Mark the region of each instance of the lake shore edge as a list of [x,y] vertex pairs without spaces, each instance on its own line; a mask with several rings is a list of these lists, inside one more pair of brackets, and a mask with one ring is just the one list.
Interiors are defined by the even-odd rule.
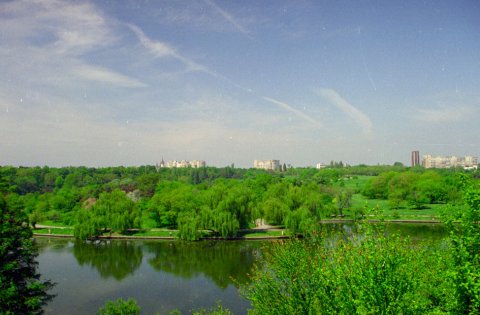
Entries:
[[[264,236],[242,236],[229,238],[213,237],[204,237],[199,240],[237,241],[242,240],[270,240],[287,239],[291,237],[287,235],[268,235]],[[98,239],[103,240],[178,240],[178,238],[171,236],[144,236],[122,235],[112,235],[110,236],[99,236]],[[411,224],[443,224],[443,222],[438,220],[377,220],[373,219],[367,221],[371,223],[381,223],[379,222],[388,223]],[[36,237],[63,238],[74,238],[74,236],[70,234],[60,234],[38,233],[33,232],[33,236]],[[334,220],[324,220],[320,221],[320,224],[328,224],[351,223],[355,221],[350,219],[338,219]],[[256,229],[242,230],[242,232],[255,232],[278,231],[286,231],[285,229],[277,228],[258,228]],[[57,228],[62,229],[68,227],[52,227],[50,228]]]

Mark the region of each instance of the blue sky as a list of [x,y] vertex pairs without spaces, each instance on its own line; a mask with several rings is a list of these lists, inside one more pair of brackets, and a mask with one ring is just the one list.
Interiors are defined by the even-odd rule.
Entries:
[[0,165],[101,166],[154,164],[161,159],[201,159],[214,166],[236,165],[249,168],[255,159],[276,159],[295,166],[306,166],[333,160],[356,164],[391,164],[397,160],[408,165],[411,150],[436,155],[480,155],[480,2],[476,1],[167,1],[92,1],[18,0],[0,2]]

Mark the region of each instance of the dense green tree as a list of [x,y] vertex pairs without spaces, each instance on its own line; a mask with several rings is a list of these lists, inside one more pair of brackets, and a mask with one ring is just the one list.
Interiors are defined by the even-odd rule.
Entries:
[[195,208],[199,208],[199,201],[197,200],[198,192],[190,185],[179,182],[166,181],[160,183],[155,194],[148,203],[147,207],[150,217],[156,221],[158,227],[177,227],[177,216],[182,212],[195,212]]
[[178,216],[177,220],[178,228],[178,237],[183,240],[194,241],[199,239],[202,235],[199,230],[201,226],[200,220],[196,213],[192,212],[181,212]]
[[301,235],[309,235],[315,232],[319,226],[317,219],[307,208],[303,206],[288,213],[285,220],[285,225],[291,234],[296,235],[300,234]]
[[89,209],[84,209],[78,213],[74,233],[79,238],[86,239],[98,236],[102,228],[105,231],[125,233],[130,228],[140,227],[141,214],[137,209],[134,202],[128,198],[125,192],[117,189],[109,193],[102,193],[94,205]]
[[20,211],[14,210],[8,206],[3,197],[0,196],[0,292],[0,314],[38,314],[42,313],[42,306],[53,297],[47,293],[53,285],[48,281],[41,281],[36,269],[37,264],[35,260],[37,252],[32,239],[32,232],[29,227],[26,215]]
[[395,172],[385,172],[369,180],[366,184],[362,193],[367,197],[373,199],[387,199],[389,195],[389,181],[398,174]]
[[275,225],[284,225],[286,217],[290,211],[288,206],[282,201],[273,197],[271,197],[261,203],[259,207],[261,207],[264,219],[269,223]]

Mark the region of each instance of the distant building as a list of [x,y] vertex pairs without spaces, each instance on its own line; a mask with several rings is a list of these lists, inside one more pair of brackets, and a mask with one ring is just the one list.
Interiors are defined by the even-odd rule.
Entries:
[[461,167],[465,169],[478,169],[478,158],[474,156],[456,157],[458,156],[438,156],[434,157],[430,155],[424,155],[423,158],[422,165],[426,168],[448,168]]
[[185,168],[189,167],[196,168],[204,167],[206,166],[206,162],[202,160],[191,160],[193,161],[183,160],[181,161],[171,160],[165,163],[162,157],[162,161],[158,164],[157,165],[157,169],[166,167],[169,168]]
[[316,166],[317,169],[322,169],[327,167],[327,165],[323,163],[317,163]]
[[161,168],[167,167],[166,166],[165,162],[163,158],[162,156],[162,159],[159,164],[158,162],[155,167],[157,171]]
[[202,160],[192,160],[194,161],[190,161],[191,168],[192,167],[197,168],[204,167],[206,166],[206,162]]
[[420,165],[420,155],[419,151],[412,151],[411,154],[411,166],[414,167]]
[[278,160],[254,160],[254,168],[260,169],[271,170],[280,170],[280,161]]

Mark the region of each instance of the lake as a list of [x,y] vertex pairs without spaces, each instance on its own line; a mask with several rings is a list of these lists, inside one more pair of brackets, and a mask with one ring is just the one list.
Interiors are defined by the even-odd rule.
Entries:
[[[202,307],[209,308],[219,301],[236,314],[246,314],[249,304],[239,293],[238,286],[248,281],[247,275],[251,270],[255,262],[261,259],[262,248],[267,248],[272,241],[205,241],[197,242],[124,240],[104,241],[97,243],[85,243],[69,239],[37,238],[39,270],[44,278],[51,280],[57,284],[52,291],[56,296],[45,308],[45,314],[93,314],[109,299],[134,297],[142,308],[142,314],[167,314],[172,310],[177,309],[188,315],[191,310]],[[442,225],[434,224],[388,224],[387,232],[397,232],[403,235],[408,235],[415,240],[427,239],[437,241],[447,235]],[[329,226],[339,230],[349,231],[352,226],[339,224]]]

